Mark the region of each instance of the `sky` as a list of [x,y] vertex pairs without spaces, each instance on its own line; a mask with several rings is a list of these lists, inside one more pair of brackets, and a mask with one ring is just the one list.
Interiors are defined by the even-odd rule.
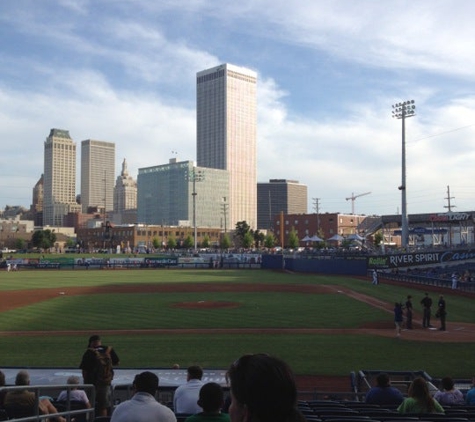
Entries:
[[[79,170],[81,141],[89,138],[116,143],[116,176],[120,174],[122,160],[127,159],[129,173],[136,179],[139,168],[165,164],[172,158],[196,161],[196,72],[227,62],[254,70],[258,75],[258,182],[274,179],[296,180],[308,187],[308,211],[385,215],[401,213],[402,151],[402,121],[392,118],[392,104],[414,99],[417,114],[405,121],[407,209],[408,214],[446,212],[475,210],[475,7],[473,0],[376,1],[372,0],[240,0],[4,0],[0,2],[0,209],[8,205],[31,206],[33,188],[43,172],[44,141],[52,128],[66,129],[77,144]],[[80,193],[80,177],[75,190]]]

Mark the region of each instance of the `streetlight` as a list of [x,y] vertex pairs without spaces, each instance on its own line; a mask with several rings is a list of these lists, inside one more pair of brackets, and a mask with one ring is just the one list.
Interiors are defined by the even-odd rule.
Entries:
[[223,203],[221,204],[222,212],[224,216],[224,232],[226,235],[227,229],[227,210],[229,205],[226,202],[226,197],[223,197]]
[[187,179],[193,183],[193,189],[192,193],[193,201],[193,216],[194,238],[194,250],[197,251],[197,235],[196,214],[196,194],[197,196],[196,187],[196,182],[200,182],[204,180],[204,172],[200,170],[197,171],[195,168],[188,174]]
[[406,168],[405,133],[405,119],[414,116],[416,107],[414,100],[410,100],[402,102],[393,105],[392,116],[394,118],[400,119],[402,122],[402,182],[398,189],[401,190],[402,213],[401,226],[401,246],[406,249],[408,242],[408,222],[407,215],[406,184]]

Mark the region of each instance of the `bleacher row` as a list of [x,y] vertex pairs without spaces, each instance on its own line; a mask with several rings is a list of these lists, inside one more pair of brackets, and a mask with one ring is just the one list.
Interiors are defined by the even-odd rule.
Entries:
[[396,410],[396,406],[383,406],[356,401],[322,400],[300,400],[298,406],[308,422],[410,422],[419,421],[434,422],[438,422],[442,421],[451,422],[475,421],[475,406],[460,405],[454,406],[444,406],[445,414],[404,414],[400,413]]

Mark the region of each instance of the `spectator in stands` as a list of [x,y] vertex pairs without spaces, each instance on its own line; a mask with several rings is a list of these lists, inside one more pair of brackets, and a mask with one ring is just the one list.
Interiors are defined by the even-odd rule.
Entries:
[[[35,409],[36,403],[36,394],[25,389],[11,391],[7,393],[4,399],[4,406],[8,413],[13,412],[13,417],[10,413],[10,418],[25,417],[26,415],[33,416],[37,413]],[[39,413],[44,415],[58,413],[57,410],[48,398],[40,398],[38,403]],[[26,386],[30,385],[30,378],[28,372],[24,370],[22,370],[17,373],[15,381],[15,386]],[[66,419],[60,416],[58,416],[54,419],[59,422],[66,422]]]
[[397,409],[399,413],[445,413],[443,408],[430,394],[427,382],[423,377],[417,377],[412,382],[408,390],[408,396]]
[[403,313],[402,304],[397,302],[395,302],[394,313],[394,319],[396,330],[396,336],[399,337],[401,333],[402,326],[403,320]]
[[283,360],[263,354],[257,354],[243,356],[230,366],[226,378],[230,382],[231,404],[229,410],[231,422],[248,422],[252,421],[267,422],[304,422],[305,419],[297,407],[297,391],[294,376],[289,366]]
[[447,376],[447,377],[442,378],[441,383],[442,387],[442,391],[435,392],[434,399],[436,400],[442,405],[446,405],[463,404],[464,400],[463,393],[455,387],[454,382],[452,378]]
[[82,371],[84,384],[93,384],[96,389],[96,412],[97,416],[107,416],[111,405],[111,383],[114,375],[113,366],[119,365],[119,358],[115,351],[112,347],[103,345],[99,335],[92,335],[89,339],[88,346],[83,356],[79,367]]
[[204,411],[188,417],[185,422],[230,422],[229,414],[220,412],[224,404],[224,395],[223,390],[219,384],[212,382],[202,385],[200,390],[198,404]]
[[135,392],[132,398],[119,404],[112,413],[111,422],[176,422],[176,417],[171,409],[161,404],[155,399],[155,395],[158,389],[159,381],[158,376],[148,370],[135,376],[133,383],[133,388]]
[[432,327],[430,324],[431,313],[432,299],[430,298],[428,293],[426,292],[424,297],[420,302],[423,307],[423,328],[427,328]]
[[[6,384],[5,375],[0,369],[0,388],[5,386]],[[3,407],[4,400],[6,393],[7,392],[3,391],[1,392],[0,393],[0,408]]]
[[[74,386],[69,391],[69,400],[71,401],[84,403],[84,407],[88,408],[92,407],[85,391],[84,390],[80,390],[76,387],[80,382],[79,376],[70,376],[67,380],[67,384]],[[58,396],[57,401],[64,401],[64,402],[68,401],[68,390],[62,390]]]
[[465,399],[465,403],[468,405],[475,405],[475,374],[472,378],[472,387],[469,391],[468,389]]
[[382,373],[377,376],[376,381],[376,385],[369,390],[366,395],[365,402],[371,404],[377,404],[382,406],[387,405],[398,405],[403,402],[404,398],[400,390],[391,386],[389,377],[387,373]]
[[444,331],[446,330],[446,303],[443,295],[440,295],[438,303],[438,307],[436,315],[440,320],[440,325],[441,323],[439,330]]
[[202,408],[198,404],[199,392],[204,383],[201,380],[203,373],[202,367],[194,365],[187,368],[187,383],[178,387],[175,391],[173,401],[174,410],[175,414],[193,414],[201,412]]
[[413,313],[412,296],[410,295],[407,296],[407,301],[405,302],[406,316],[406,328],[410,330],[413,329],[412,320]]

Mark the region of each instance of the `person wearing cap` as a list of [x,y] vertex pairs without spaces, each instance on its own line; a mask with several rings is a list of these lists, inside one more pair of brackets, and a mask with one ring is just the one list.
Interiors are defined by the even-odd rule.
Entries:
[[150,371],[146,371],[136,375],[133,382],[133,388],[135,392],[132,398],[121,403],[115,408],[112,414],[111,422],[176,422],[176,417],[172,410],[168,407],[159,403],[155,397],[159,384],[159,380],[157,375]]
[[89,338],[88,347],[84,353],[79,367],[82,371],[84,384],[94,384],[96,392],[96,402],[95,404],[97,416],[107,416],[111,406],[111,383],[114,374],[112,367],[119,365],[119,358],[115,351],[112,347],[103,345],[99,335],[93,335]]

